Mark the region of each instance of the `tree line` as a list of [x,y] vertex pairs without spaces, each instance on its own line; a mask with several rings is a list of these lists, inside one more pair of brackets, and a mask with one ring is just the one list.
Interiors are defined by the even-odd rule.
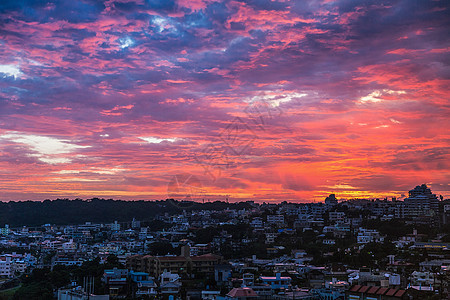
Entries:
[[0,226],[7,224],[11,227],[28,226],[41,226],[45,224],[65,225],[76,224],[81,224],[85,222],[102,223],[112,222],[116,220],[119,222],[129,222],[134,218],[141,221],[151,221],[155,216],[165,214],[180,213],[184,210],[188,211],[203,210],[223,210],[228,208],[241,209],[245,208],[249,209],[251,205],[245,202],[233,203],[229,203],[220,201],[204,203],[190,202],[182,202],[171,199],[155,201],[129,201],[93,198],[85,200],[81,199],[62,199],[39,201],[0,202]]

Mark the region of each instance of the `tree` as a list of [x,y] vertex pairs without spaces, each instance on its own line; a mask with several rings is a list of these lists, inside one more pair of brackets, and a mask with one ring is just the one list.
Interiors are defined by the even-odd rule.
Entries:
[[149,250],[151,255],[156,255],[154,256],[161,255],[159,256],[170,254],[174,254],[174,249],[170,242],[166,241],[162,241],[160,242],[155,242],[151,244],[150,243]]

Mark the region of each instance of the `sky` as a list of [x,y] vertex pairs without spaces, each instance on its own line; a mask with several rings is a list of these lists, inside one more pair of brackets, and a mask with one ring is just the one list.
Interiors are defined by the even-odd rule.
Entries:
[[449,95],[450,81],[450,3],[445,0],[426,1],[408,0],[308,0],[303,1],[239,0],[223,1],[201,0],[59,0],[2,0],[0,4],[0,201],[95,197],[131,200],[182,199],[280,201],[310,202],[323,200],[331,192],[339,198],[403,197],[416,185],[427,183],[435,194],[450,197]]

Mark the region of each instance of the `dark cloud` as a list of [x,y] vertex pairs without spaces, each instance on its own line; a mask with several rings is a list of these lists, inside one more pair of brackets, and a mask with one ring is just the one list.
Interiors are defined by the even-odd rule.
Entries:
[[20,12],[19,18],[20,18],[26,21],[51,22],[55,20],[64,20],[73,23],[88,22],[96,20],[105,7],[102,1],[98,0],[88,1],[73,1],[57,0],[53,1],[27,0],[13,0],[11,1],[7,0],[0,3],[0,11],[5,12]]

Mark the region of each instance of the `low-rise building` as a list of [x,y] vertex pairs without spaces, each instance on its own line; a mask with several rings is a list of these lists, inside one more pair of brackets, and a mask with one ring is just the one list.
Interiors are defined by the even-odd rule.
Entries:
[[378,286],[374,286],[354,285],[346,292],[347,298],[349,300],[401,300],[408,299],[407,295],[406,290],[402,289],[398,289],[388,288]]
[[263,284],[267,284],[268,285],[273,289],[277,289],[284,288],[286,289],[290,287],[292,279],[291,277],[283,277],[282,278],[281,273],[276,273],[276,276],[261,276],[260,279],[261,280]]
[[373,242],[382,242],[385,240],[384,239],[377,230],[368,229],[360,228],[358,233],[357,236],[357,243],[361,244],[365,244]]

